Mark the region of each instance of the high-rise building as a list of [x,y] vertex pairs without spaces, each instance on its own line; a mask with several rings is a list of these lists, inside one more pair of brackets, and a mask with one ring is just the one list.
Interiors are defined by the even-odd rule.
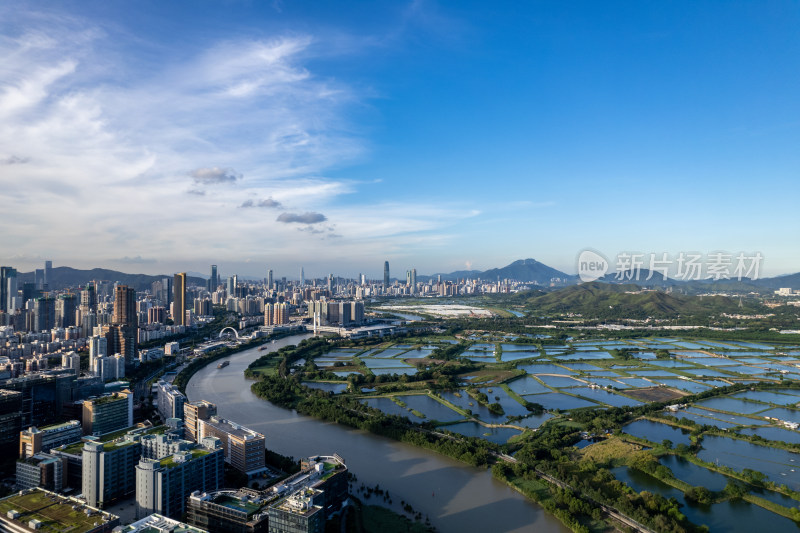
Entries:
[[389,262],[385,260],[384,265],[384,269],[383,282],[384,288],[385,288],[389,287],[390,283],[390,275]]
[[186,402],[186,398],[177,387],[163,380],[159,380],[157,384],[157,395],[158,411],[163,420],[171,418],[184,418],[184,406]]
[[7,457],[13,457],[18,445],[18,440],[20,432],[22,428],[23,393],[18,391],[6,390],[0,390],[0,455]]
[[410,278],[410,282],[411,292],[412,294],[416,294],[417,289],[416,278],[416,268],[412,268]]
[[186,321],[185,317],[186,313],[186,273],[175,273],[173,283],[173,313],[172,318],[175,325],[186,325]]
[[94,439],[84,444],[78,444],[55,451],[82,454],[82,492],[88,503],[93,506],[102,508],[114,501],[134,494],[136,487],[136,466],[142,457],[160,458],[177,451],[190,448],[192,444],[177,438],[171,433],[163,434],[165,427],[131,428],[122,436],[117,433]]
[[61,294],[55,302],[55,321],[56,327],[65,328],[76,325],[75,318],[76,318],[77,302],[77,297],[73,294]]
[[180,517],[185,511],[187,498],[194,491],[208,492],[220,489],[224,482],[224,456],[219,439],[205,438],[199,446],[190,450],[183,451],[162,459],[141,459],[136,467],[136,515],[139,519],[154,512],[169,517]]
[[274,287],[273,288],[274,283],[273,274],[273,270],[269,269],[267,273],[267,289],[271,291]]
[[305,268],[301,267],[300,280],[300,286],[305,286],[305,278],[304,269]]
[[52,261],[48,260],[45,261],[44,274],[44,281],[43,279],[44,284],[48,286],[52,290],[54,285],[54,281],[52,277]]
[[136,309],[136,296],[134,288],[123,285],[118,285],[115,290],[115,296],[112,319],[111,338],[113,346],[109,346],[109,353],[119,353],[124,356],[126,363],[131,364],[137,356],[138,316]]
[[81,301],[80,305],[84,314],[91,312],[95,312],[97,309],[97,296],[95,287],[94,283],[89,283],[81,292]]
[[45,280],[45,273],[44,269],[35,269],[34,276],[34,282],[37,290],[44,290],[46,285]]
[[204,420],[216,415],[217,411],[216,405],[204,400],[193,402],[188,402],[184,404],[184,434],[186,439],[196,442],[200,441],[200,423]]
[[123,391],[103,396],[99,398],[84,401],[83,405],[82,424],[84,435],[102,435],[133,426],[133,394],[129,389]]
[[89,368],[91,369],[95,367],[95,361],[99,356],[108,356],[108,340],[106,336],[100,335],[96,335],[88,338],[89,349],[90,353]]
[[38,332],[47,331],[55,327],[55,303],[54,299],[48,296],[38,297],[34,302],[34,330]]
[[118,353],[114,355],[108,356],[100,355],[94,358],[90,370],[103,381],[116,380],[123,378],[125,375],[125,370],[126,362],[124,357]]
[[[0,380],[0,389],[12,390],[21,393],[21,410],[18,404],[13,407],[17,412],[22,411],[22,427],[39,426],[47,425],[57,421],[63,409],[72,399],[77,379],[75,372],[71,370],[53,370],[51,371],[29,373],[20,377]],[[3,409],[5,394],[0,390],[0,413],[6,413]],[[18,428],[11,436],[15,442],[13,448],[17,448],[17,438],[22,428]],[[2,425],[2,417],[0,414],[0,443],[5,435]]]
[[208,292],[214,292],[217,288],[219,282],[218,278],[217,269],[217,265],[211,265],[211,273],[210,278],[208,284]]
[[211,416],[204,420],[199,420],[199,428],[198,441],[206,437],[215,437],[221,440],[226,462],[239,471],[252,476],[265,471],[265,436],[231,421],[215,416]]
[[0,269],[0,311],[13,312],[13,299],[17,297],[17,280],[16,282],[17,273],[15,268],[6,266],[2,266]]

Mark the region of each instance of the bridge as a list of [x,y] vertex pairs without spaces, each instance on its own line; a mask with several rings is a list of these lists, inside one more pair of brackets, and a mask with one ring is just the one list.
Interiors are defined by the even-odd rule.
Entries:
[[232,332],[234,337],[237,339],[239,339],[238,331],[232,327],[229,326],[222,329],[219,334],[219,338],[222,338],[230,334],[225,332]]

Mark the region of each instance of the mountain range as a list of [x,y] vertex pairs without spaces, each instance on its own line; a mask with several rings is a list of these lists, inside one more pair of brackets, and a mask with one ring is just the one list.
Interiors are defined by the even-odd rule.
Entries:
[[[758,279],[706,280],[685,281],[672,279],[663,279],[660,273],[656,273],[648,281],[649,271],[643,268],[639,273],[638,279],[618,280],[615,274],[608,274],[598,280],[606,284],[633,284],[643,287],[671,288],[676,291],[691,293],[719,291],[744,292],[754,291],[759,292],[771,291],[783,287],[800,289],[800,273]],[[486,270],[466,270],[417,276],[417,281],[426,282],[441,276],[442,280],[453,281],[479,278],[489,282],[498,280],[511,279],[528,283],[534,283],[543,287],[561,287],[580,284],[578,276],[567,274],[531,258],[514,261],[505,267]],[[82,286],[93,280],[103,280],[116,281],[133,287],[137,290],[148,288],[155,281],[172,275],[160,275],[130,274],[108,269],[97,268],[89,270],[82,270],[69,267],[54,267],[51,272],[50,288],[55,290],[70,287]],[[190,274],[187,280],[188,284],[205,285],[206,278]],[[18,273],[20,283],[34,281],[34,272]]]
[[[160,275],[130,274],[108,269],[97,268],[89,270],[84,270],[67,267],[53,267],[51,271],[51,279],[47,281],[50,290],[57,290],[72,287],[84,286],[91,281],[100,280],[105,280],[130,286],[139,291],[149,289],[152,283],[167,277],[171,279],[174,275]],[[34,272],[18,273],[18,283],[35,282],[35,276]],[[191,276],[187,276],[187,284],[206,285],[205,279]]]

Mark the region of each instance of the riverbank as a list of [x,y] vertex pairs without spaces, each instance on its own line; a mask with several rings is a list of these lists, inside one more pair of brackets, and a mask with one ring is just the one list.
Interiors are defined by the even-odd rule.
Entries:
[[[401,500],[411,504],[415,510],[430,518],[432,524],[442,533],[470,531],[493,531],[515,533],[529,532],[533,528],[540,533],[567,533],[567,529],[543,509],[503,483],[493,478],[489,470],[474,468],[434,452],[361,431],[304,416],[261,400],[252,393],[243,374],[248,364],[265,354],[254,348],[230,356],[231,363],[227,368],[219,369],[209,365],[195,373],[185,390],[191,401],[204,399],[217,404],[219,416],[229,418],[266,435],[268,448],[284,455],[299,457],[334,451],[345,457],[349,469],[367,486],[379,485],[392,493],[392,510],[402,513]],[[286,345],[295,344],[309,335],[296,335],[289,338],[279,340],[269,349],[275,351]]]

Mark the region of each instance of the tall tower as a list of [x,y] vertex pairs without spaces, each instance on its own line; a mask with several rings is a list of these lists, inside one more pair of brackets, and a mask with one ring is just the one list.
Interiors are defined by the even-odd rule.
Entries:
[[269,269],[267,273],[267,289],[272,291],[273,287],[273,281],[274,283],[273,276],[273,270]]
[[412,268],[411,273],[410,279],[411,283],[411,294],[415,294],[417,289],[416,280],[416,268]]
[[185,325],[186,299],[186,278],[187,274],[185,273],[178,273],[174,275],[173,284],[173,321],[175,325]]
[[390,275],[389,262],[385,260],[384,265],[384,271],[383,284],[385,288],[389,286],[390,282]]
[[300,280],[300,286],[305,286],[305,280],[304,269],[305,268],[301,267]]
[[208,291],[211,292],[215,291],[218,285],[217,265],[211,265],[211,273],[209,281]]
[[132,363],[136,356],[138,331],[138,317],[136,309],[136,297],[134,288],[123,285],[118,285],[115,290],[115,296],[112,319],[113,347],[110,347],[110,354],[119,353],[124,356],[126,363]]
[[44,284],[48,285],[50,290],[54,289],[53,288],[52,269],[52,261],[47,260],[49,261],[45,261],[44,276]]
[[12,267],[2,266],[0,269],[0,311],[4,311],[13,312],[9,305],[12,297],[16,297],[16,294],[12,294],[9,290],[13,277],[13,283],[16,288],[16,270]]

